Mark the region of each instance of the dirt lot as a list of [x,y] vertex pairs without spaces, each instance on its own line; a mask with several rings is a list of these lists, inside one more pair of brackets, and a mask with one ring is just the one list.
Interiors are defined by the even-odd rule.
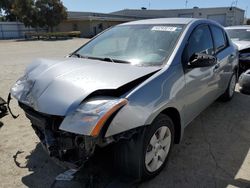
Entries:
[[[237,92],[231,102],[225,103],[215,102],[188,126],[186,129],[184,138],[181,144],[175,146],[168,165],[159,176],[152,180],[139,185],[140,188],[165,187],[250,187],[250,96],[244,95]],[[56,176],[65,170],[55,164],[47,155],[43,150],[27,120],[21,110],[17,107],[16,103],[12,103],[13,111],[21,116],[15,121],[9,116],[2,119],[4,125],[0,130],[0,187],[50,187]],[[74,40],[51,41],[0,41],[0,96],[6,97],[10,87],[22,73],[26,65],[30,63],[34,59],[38,57],[55,58],[64,56],[71,52],[85,42],[85,39],[72,39]],[[74,187],[75,181],[70,187]]]

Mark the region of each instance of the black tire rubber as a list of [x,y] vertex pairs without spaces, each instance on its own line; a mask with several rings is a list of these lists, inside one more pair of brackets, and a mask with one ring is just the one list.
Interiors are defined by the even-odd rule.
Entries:
[[[115,166],[124,174],[131,177],[135,178],[139,181],[150,179],[154,177],[159,174],[166,164],[168,160],[170,154],[174,143],[174,124],[170,117],[164,114],[160,114],[153,122],[152,124],[146,127],[138,134],[128,141],[123,141],[116,146],[115,151]],[[145,160],[145,155],[148,144],[155,131],[163,125],[167,126],[171,132],[171,143],[169,152],[163,164],[159,169],[154,172],[150,172],[146,169]]]
[[230,81],[226,90],[224,93],[224,94],[221,95],[219,99],[220,101],[227,102],[229,101],[233,98],[235,91],[231,97],[230,95],[230,84],[233,77],[234,75],[236,78],[236,84],[237,82],[237,77],[236,73],[235,73],[231,76]]

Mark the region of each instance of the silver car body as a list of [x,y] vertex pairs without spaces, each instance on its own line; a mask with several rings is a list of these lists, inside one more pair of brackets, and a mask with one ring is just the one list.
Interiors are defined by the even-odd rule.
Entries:
[[[164,19],[157,19],[137,21],[123,24],[123,25],[154,24],[186,24],[185,28],[179,39],[175,48],[168,60],[161,66],[139,67],[127,64],[104,63],[97,60],[71,58],[67,58],[56,60],[51,60],[41,59],[36,61],[28,67],[25,73],[25,80],[30,84],[20,89],[12,88],[11,93],[18,101],[27,105],[36,111],[41,113],[66,117],[73,113],[83,101],[97,91],[107,90],[115,93],[117,89],[142,77],[148,75],[144,80],[139,82],[136,86],[128,88],[119,98],[126,98],[129,102],[120,109],[111,122],[106,132],[105,137],[110,137],[129,130],[146,125],[150,125],[155,118],[162,112],[166,110],[170,110],[179,115],[179,124],[177,129],[179,136],[178,143],[183,135],[184,128],[202,111],[220,96],[224,93],[228,86],[231,77],[238,65],[238,61],[236,55],[236,51],[230,39],[228,47],[215,55],[217,59],[217,64],[209,67],[196,68],[185,72],[182,63],[182,54],[190,35],[196,27],[203,24],[216,26],[222,28],[222,27],[213,21],[183,18],[166,18]],[[89,129],[84,129],[84,127],[77,127],[64,121],[59,128],[61,130],[82,135],[90,135]]]

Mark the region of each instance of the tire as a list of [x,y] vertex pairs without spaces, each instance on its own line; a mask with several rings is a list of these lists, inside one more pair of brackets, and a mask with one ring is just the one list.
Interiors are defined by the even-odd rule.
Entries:
[[[173,122],[170,117],[161,113],[153,122],[152,124],[144,128],[140,133],[136,135],[130,140],[122,143],[117,146],[120,147],[116,149],[116,164],[121,172],[133,177],[140,181],[152,178],[161,172],[168,160],[172,147],[174,143],[174,126]],[[162,136],[159,134],[162,133]]]
[[231,77],[230,81],[226,90],[224,94],[222,96],[221,94],[220,100],[224,102],[230,101],[233,97],[234,95],[236,85],[237,81],[237,77],[235,72]]

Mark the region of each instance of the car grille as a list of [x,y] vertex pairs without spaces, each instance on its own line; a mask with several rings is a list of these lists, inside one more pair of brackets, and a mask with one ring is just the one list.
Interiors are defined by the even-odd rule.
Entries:
[[45,114],[35,111],[34,109],[22,103],[19,103],[19,106],[25,111],[26,117],[30,120],[32,124],[39,127],[43,129],[48,128],[54,131],[58,131],[59,129],[59,127],[62,122],[64,118],[63,116],[57,116]]

